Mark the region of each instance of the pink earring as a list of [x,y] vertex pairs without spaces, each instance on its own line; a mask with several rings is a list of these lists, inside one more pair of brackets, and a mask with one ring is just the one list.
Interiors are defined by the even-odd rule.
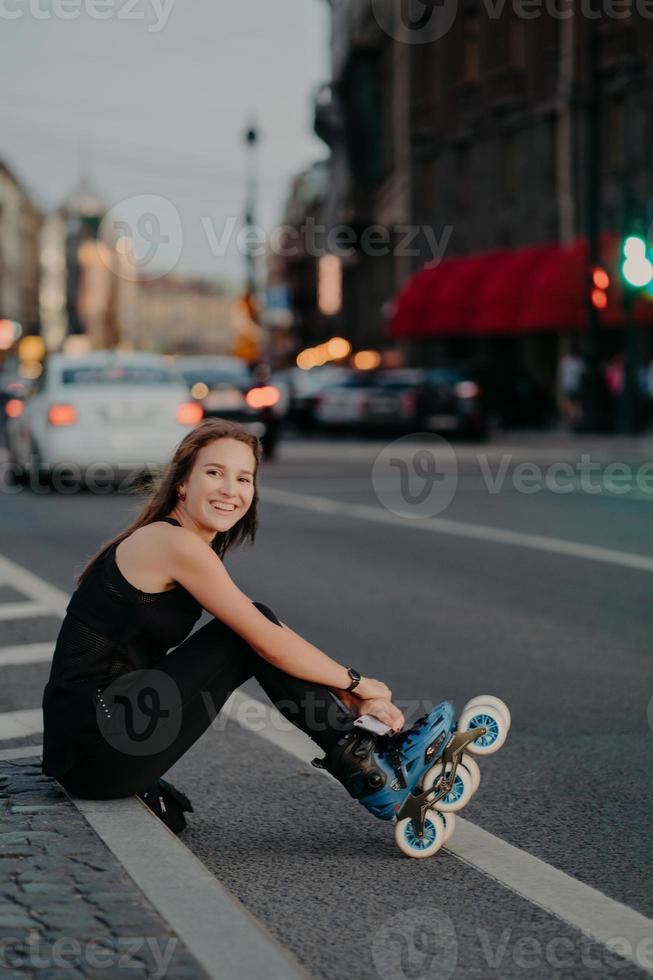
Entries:
[[178,497],[182,502],[186,500],[186,494],[179,491],[178,493]]

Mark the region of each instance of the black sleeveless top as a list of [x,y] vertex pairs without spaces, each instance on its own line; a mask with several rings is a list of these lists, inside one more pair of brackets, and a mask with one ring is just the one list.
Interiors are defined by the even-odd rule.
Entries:
[[[203,610],[201,604],[181,585],[162,592],[146,593],[129,583],[115,563],[115,543],[97,560],[70,598],[55,646],[49,679],[43,693],[42,706],[44,723],[42,773],[52,776],[61,775],[92,750],[103,737],[96,721],[97,695],[117,677],[128,672],[153,667],[188,635]],[[162,518],[168,523],[181,526],[174,518]]]

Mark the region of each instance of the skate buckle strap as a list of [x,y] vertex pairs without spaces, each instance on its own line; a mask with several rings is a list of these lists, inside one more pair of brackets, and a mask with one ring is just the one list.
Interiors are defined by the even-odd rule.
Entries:
[[407,784],[400,754],[398,747],[394,743],[390,743],[387,750],[388,760],[393,767],[397,776],[401,788],[406,788]]

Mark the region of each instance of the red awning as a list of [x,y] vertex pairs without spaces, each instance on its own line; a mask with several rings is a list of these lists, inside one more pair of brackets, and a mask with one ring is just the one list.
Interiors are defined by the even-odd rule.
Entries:
[[[392,338],[410,337],[521,333],[549,330],[580,330],[586,326],[589,277],[586,240],[580,239],[568,245],[547,244],[510,251],[487,252],[466,258],[455,258],[421,270],[410,279],[397,297],[390,330]],[[602,262],[612,278],[609,306],[601,312],[601,323],[606,326],[622,326],[621,286],[618,268],[620,240],[616,233],[605,233],[601,239]],[[653,324],[653,304],[642,300],[636,304],[635,315],[637,322]]]

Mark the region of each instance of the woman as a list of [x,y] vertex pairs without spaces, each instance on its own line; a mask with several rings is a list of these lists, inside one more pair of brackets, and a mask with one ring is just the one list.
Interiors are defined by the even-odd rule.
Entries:
[[[253,675],[280,712],[325,750],[327,766],[355,796],[357,775],[373,762],[374,738],[352,727],[355,715],[372,714],[399,731],[405,722],[386,685],[338,663],[280,622],[267,606],[250,600],[233,582],[221,561],[229,549],[248,539],[253,543],[257,527],[257,477],[261,452],[259,440],[238,424],[215,418],[201,423],[183,439],[134,523],[99,549],[80,575],[58,637],[42,705],[44,717],[43,772],[54,777],[74,795],[98,800],[135,795],[161,777],[206,730],[232,691]],[[214,618],[188,637],[203,608]]]

